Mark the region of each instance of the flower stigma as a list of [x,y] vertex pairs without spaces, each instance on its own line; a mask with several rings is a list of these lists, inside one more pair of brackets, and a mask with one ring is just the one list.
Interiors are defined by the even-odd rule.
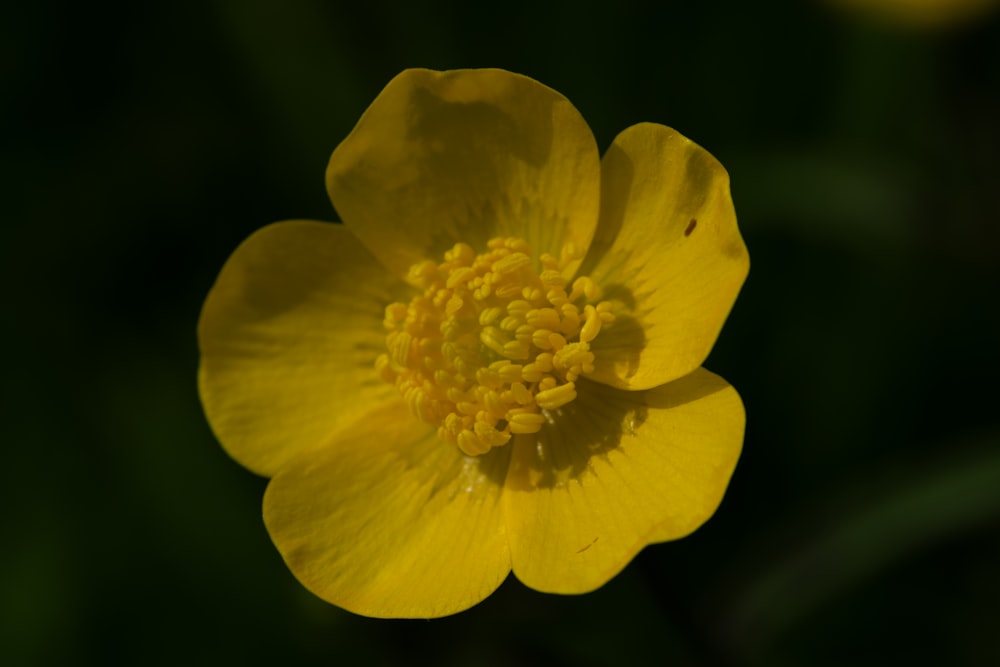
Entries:
[[518,238],[494,238],[487,243],[488,251],[478,255],[466,243],[458,243],[444,255],[444,262],[422,261],[410,267],[407,280],[421,291],[408,304],[397,302],[385,307],[386,351],[377,358],[374,368],[385,381],[395,385],[416,417],[437,427],[441,439],[458,447],[465,455],[476,456],[507,443],[513,435],[539,432],[548,414],[576,399],[576,379],[594,370],[594,355],[589,346],[604,326],[614,321],[612,302],[600,300],[601,290],[588,276],[577,277],[570,287],[562,272],[575,257],[572,249],[564,249],[560,260],[546,253],[539,256],[540,272],[536,267],[528,242]]

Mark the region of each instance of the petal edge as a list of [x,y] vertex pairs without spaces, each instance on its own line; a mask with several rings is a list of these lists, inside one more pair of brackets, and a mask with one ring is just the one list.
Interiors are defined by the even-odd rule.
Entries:
[[548,252],[558,257],[564,242],[572,242],[582,254],[589,245],[598,221],[600,166],[596,142],[584,119],[563,95],[528,77],[497,69],[437,71],[410,68],[395,77],[376,98],[349,135],[332,154],[326,174],[327,191],[344,222],[385,265],[401,278],[416,261],[439,257],[459,240],[481,251],[492,236],[513,236],[525,239],[537,253]]
[[385,344],[384,307],[407,288],[373,259],[343,225],[306,221],[290,221],[270,225],[255,232],[238,247],[226,263],[205,300],[197,328],[200,356],[198,380],[200,397],[210,425],[226,451],[241,464],[259,474],[271,476],[300,451],[323,445],[335,432],[361,416],[371,408],[394,398],[398,393],[375,374],[374,360]]
[[264,498],[264,516],[270,535],[295,577],[316,595],[353,613],[380,618],[431,618],[457,613],[480,602],[500,585],[511,569],[500,500],[508,454],[501,449],[479,458],[463,457],[456,448],[441,442],[434,430],[411,416],[402,400],[338,435],[330,447],[292,462],[270,482]]
[[745,415],[738,394],[727,382],[702,368],[673,383],[644,392],[628,392],[596,383],[577,386],[580,392],[572,411],[565,411],[539,433],[536,441],[517,441],[509,469],[505,502],[513,572],[523,583],[540,591],[571,594],[588,592],[611,580],[645,545],[684,537],[706,521],[719,505],[741,450]]
[[750,260],[738,229],[726,170],[705,150],[667,126],[645,123],[626,128],[615,140],[602,160],[602,197],[600,222],[595,240],[581,270],[605,288],[605,298],[618,301],[617,322],[603,330],[593,344],[597,367],[591,378],[610,385],[635,390],[651,388],[682,377],[702,364],[710,351],[746,277]]

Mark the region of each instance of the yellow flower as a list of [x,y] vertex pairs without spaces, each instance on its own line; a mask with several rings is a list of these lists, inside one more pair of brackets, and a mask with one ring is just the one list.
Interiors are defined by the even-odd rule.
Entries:
[[264,499],[264,522],[294,575],[315,594],[354,613],[378,617],[435,617],[463,611],[491,594],[512,570],[523,583],[542,592],[583,593],[602,586],[646,545],[686,536],[706,520],[719,504],[742,447],[744,412],[739,396],[724,380],[701,368],[748,272],[748,255],[737,228],[725,170],[709,153],[664,125],[640,124],[621,132],[602,159],[585,120],[563,96],[531,79],[501,70],[406,71],[389,83],[330,159],[326,183],[343,225],[293,220],[262,228],[235,250],[208,296],[199,323],[201,399],[212,428],[231,457],[270,480]]

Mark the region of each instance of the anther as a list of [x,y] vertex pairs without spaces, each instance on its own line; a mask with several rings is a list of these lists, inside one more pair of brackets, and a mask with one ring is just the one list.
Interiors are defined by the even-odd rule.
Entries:
[[479,256],[465,243],[457,243],[445,254],[443,263],[421,262],[411,267],[407,280],[422,291],[407,304],[393,303],[385,307],[386,351],[375,360],[375,373],[386,382],[395,384],[415,416],[436,426],[439,438],[473,457],[507,443],[513,435],[537,433],[552,418],[550,413],[575,399],[577,378],[594,370],[594,356],[589,344],[615,319],[611,302],[595,303],[601,292],[591,279],[579,276],[570,287],[564,271],[579,255],[571,245],[564,248],[558,259],[547,253],[537,258],[542,271],[535,271],[530,246],[520,238],[494,238],[487,243],[488,250]]

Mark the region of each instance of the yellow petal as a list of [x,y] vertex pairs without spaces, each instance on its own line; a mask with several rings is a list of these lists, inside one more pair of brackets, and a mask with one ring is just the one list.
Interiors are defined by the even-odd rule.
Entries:
[[428,618],[457,613],[479,602],[495,590],[511,570],[502,512],[501,491],[509,457],[508,448],[498,448],[481,457],[464,457],[456,447],[442,443],[433,429],[413,418],[401,400],[342,433],[320,451],[299,457],[275,476],[265,493],[264,518],[272,538],[294,575],[317,596],[355,613],[373,617]]
[[679,378],[695,369],[706,359],[749,269],[748,254],[737,227],[726,171],[708,152],[668,127],[646,123],[628,128],[615,139],[602,161],[602,200],[600,224],[590,252],[581,269],[604,288],[604,298],[619,301],[615,324],[603,328],[591,346],[596,356],[596,370],[587,376],[621,388],[644,389]]
[[686,377],[649,391],[629,392],[592,382],[580,381],[578,399],[566,406],[535,436],[517,436],[507,481],[505,508],[514,574],[526,585],[545,592],[582,593],[598,588],[619,572],[644,545],[686,536],[710,517],[720,502],[741,450],[745,417],[738,393],[722,379],[701,368]]
[[493,236],[513,236],[525,239],[537,253],[548,252],[558,258],[564,243],[571,242],[583,255],[596,227],[599,204],[599,157],[592,133],[576,109],[560,94],[527,77],[500,70],[460,70],[444,72],[414,69],[402,72],[387,85],[331,157],[326,178],[329,194],[344,222],[383,263],[401,277],[418,260],[439,257],[457,241],[466,242],[479,252]]
[[386,271],[342,225],[298,221],[278,223],[261,229],[239,246],[224,266],[203,307],[198,332],[200,351],[199,386],[202,402],[212,428],[228,453],[251,470],[270,477],[297,453],[325,442],[339,429],[357,419],[373,407],[397,396],[396,390],[378,377],[373,367],[377,354],[385,349],[384,308],[406,286]]

